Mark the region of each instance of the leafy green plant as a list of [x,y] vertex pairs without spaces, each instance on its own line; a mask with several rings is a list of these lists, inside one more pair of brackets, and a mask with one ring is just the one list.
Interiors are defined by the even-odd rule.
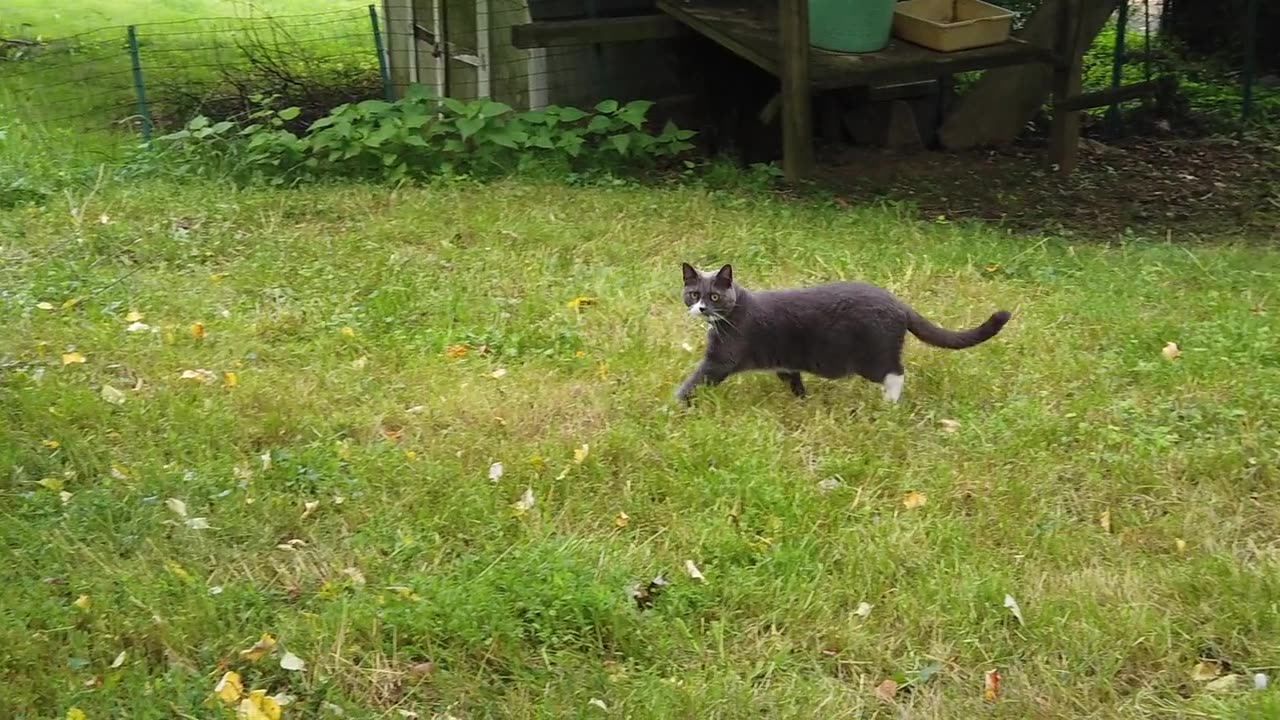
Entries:
[[623,104],[613,100],[602,101],[592,111],[556,106],[521,113],[503,103],[485,99],[466,102],[450,98],[433,98],[416,89],[397,101],[370,100],[338,106],[297,135],[285,126],[298,115],[298,108],[272,109],[268,98],[243,127],[229,120],[213,123],[199,115],[180,130],[157,139],[158,153],[144,161],[182,174],[215,172],[282,183],[341,177],[398,182],[407,179],[458,174],[488,176],[515,171],[535,163],[557,163],[575,171],[644,166],[689,151],[694,133],[669,123],[658,133],[647,131],[647,113],[654,103],[642,100]]

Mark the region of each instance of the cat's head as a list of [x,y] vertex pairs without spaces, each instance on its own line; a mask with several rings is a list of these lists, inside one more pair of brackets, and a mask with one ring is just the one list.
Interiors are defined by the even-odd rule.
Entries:
[[717,271],[705,273],[699,271],[687,263],[683,263],[683,300],[690,314],[710,322],[727,317],[737,303],[737,289],[733,282],[733,273],[731,265],[726,264]]

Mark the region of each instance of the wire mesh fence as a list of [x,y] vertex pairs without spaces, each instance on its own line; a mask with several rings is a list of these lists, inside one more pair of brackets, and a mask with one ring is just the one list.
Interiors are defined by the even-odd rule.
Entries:
[[378,41],[377,14],[362,6],[349,9],[303,15],[262,17],[219,17],[105,28],[48,42],[12,44],[0,64],[0,111],[12,120],[34,128],[72,133],[112,131],[149,135],[152,127],[162,131],[180,125],[198,113],[230,117],[250,111],[267,97],[319,113],[338,103],[382,96],[385,92]]

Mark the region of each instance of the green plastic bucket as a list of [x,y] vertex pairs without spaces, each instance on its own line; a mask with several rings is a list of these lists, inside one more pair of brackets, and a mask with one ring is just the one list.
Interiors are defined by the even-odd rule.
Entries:
[[809,0],[810,35],[811,45],[824,50],[847,53],[863,53],[879,51],[885,47],[890,40],[894,10],[897,0]]

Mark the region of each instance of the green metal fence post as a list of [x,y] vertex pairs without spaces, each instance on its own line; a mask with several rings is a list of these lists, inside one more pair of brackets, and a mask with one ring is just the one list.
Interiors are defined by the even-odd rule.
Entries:
[[389,71],[386,54],[378,17],[375,5],[369,4],[368,9],[374,42],[377,55],[382,86],[385,99],[389,102],[394,100],[394,94]]
[[130,25],[127,29],[128,44],[131,59],[132,73],[137,102],[137,110],[142,122],[141,131],[144,142],[150,143],[152,136],[153,123],[147,101],[143,78],[137,37],[136,26]]
[[1242,83],[1241,128],[1246,126],[1252,113],[1253,99],[1253,87],[1256,73],[1257,35],[1258,0],[1250,0],[1245,20],[1244,55],[1244,66],[1242,74]]
[[[1129,0],[1119,0],[1119,7],[1116,25],[1111,88],[1115,89],[1121,87],[1123,80],[1123,70],[1126,63],[1126,39],[1129,9]],[[1118,134],[1121,121],[1119,103],[1113,103],[1108,109],[1106,116],[1107,125],[1111,132]]]

